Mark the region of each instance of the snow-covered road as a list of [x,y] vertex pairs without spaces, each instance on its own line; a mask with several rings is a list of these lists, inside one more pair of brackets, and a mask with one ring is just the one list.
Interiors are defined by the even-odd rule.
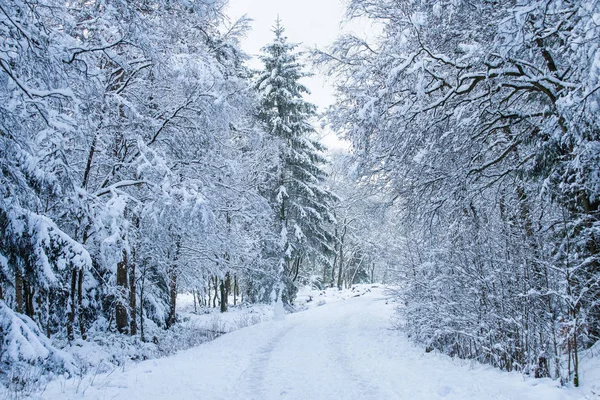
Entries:
[[472,400],[538,400],[573,399],[573,392],[557,388],[554,382],[521,378],[519,374],[508,374],[467,361],[457,360],[424,351],[408,342],[399,331],[389,329],[393,305],[388,305],[379,289],[365,295],[314,308],[307,311],[287,316],[284,321],[271,321],[240,330],[171,357],[134,364],[127,369],[95,377],[93,384],[85,380],[78,387],[72,382],[52,384],[41,397],[51,399],[79,398],[96,399],[208,399],[212,400],[227,399],[261,400],[282,399],[314,400],[321,399],[433,400],[438,399]]

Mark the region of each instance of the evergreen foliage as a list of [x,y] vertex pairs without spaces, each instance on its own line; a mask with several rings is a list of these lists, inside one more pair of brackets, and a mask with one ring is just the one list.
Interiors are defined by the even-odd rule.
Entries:
[[333,237],[328,227],[335,220],[329,210],[337,197],[323,186],[326,174],[322,166],[327,163],[322,154],[326,149],[310,136],[315,132],[311,121],[316,115],[316,107],[303,99],[303,95],[309,91],[299,80],[308,75],[299,61],[299,56],[295,51],[296,45],[288,42],[279,18],[273,30],[275,37],[273,42],[263,48],[262,60],[264,67],[257,79],[256,85],[260,98],[259,116],[276,147],[276,162],[270,172],[271,178],[262,191],[270,201],[276,223],[274,228],[277,234],[277,243],[272,245],[270,251],[278,260],[277,274],[285,289],[282,296],[285,302],[291,302],[295,294],[294,283],[301,272],[302,267],[309,259],[319,264],[327,264],[332,250]]

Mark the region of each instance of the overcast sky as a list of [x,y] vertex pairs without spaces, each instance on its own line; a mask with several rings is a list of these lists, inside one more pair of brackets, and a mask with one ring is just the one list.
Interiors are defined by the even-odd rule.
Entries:
[[[289,41],[301,44],[303,48],[311,48],[315,46],[323,48],[335,40],[340,31],[340,26],[344,13],[344,6],[340,0],[230,0],[227,12],[232,21],[246,14],[252,19],[252,30],[242,43],[244,50],[253,55],[257,54],[264,45],[272,41],[273,37],[272,28],[278,15],[281,19]],[[333,102],[332,89],[326,84],[323,76],[316,76],[304,82],[312,92],[308,99],[322,109]],[[250,66],[260,67],[260,63],[254,62]]]
[[[288,41],[301,44],[300,50],[318,47],[324,49],[330,44],[343,32],[351,32],[363,37],[368,37],[372,27],[369,23],[354,21],[350,24],[344,21],[345,6],[343,0],[230,0],[226,12],[232,22],[245,14],[252,19],[252,30],[242,42],[243,50],[252,55],[257,55],[261,48],[273,40],[272,28],[278,15],[282,21]],[[307,99],[319,107],[319,111],[323,111],[334,102],[333,90],[331,84],[327,82],[326,77],[317,71],[311,71],[316,75],[303,81],[312,93]],[[347,146],[339,142],[331,132],[323,132],[322,143],[331,148],[347,148]],[[250,64],[254,69],[262,66],[258,60],[254,60]]]

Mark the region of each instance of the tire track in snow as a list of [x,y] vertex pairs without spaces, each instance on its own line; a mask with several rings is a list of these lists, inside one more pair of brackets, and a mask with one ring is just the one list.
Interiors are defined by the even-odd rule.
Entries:
[[[379,321],[373,319],[370,310],[352,307],[347,314],[338,319],[338,323],[332,330],[340,336],[336,337],[329,336],[330,347],[334,353],[334,358],[340,369],[354,385],[361,399],[385,400],[393,400],[406,399],[397,390],[382,380],[389,375],[380,370],[381,366],[373,362],[378,356],[378,346],[368,347],[369,343],[363,340],[377,340],[377,335],[370,335],[376,330],[375,326]],[[375,306],[378,299],[374,299],[369,304],[369,308]]]
[[279,332],[264,345],[258,349],[251,361],[250,365],[242,375],[241,379],[242,381],[240,386],[246,389],[247,397],[243,397],[248,400],[263,400],[267,398],[264,388],[264,382],[267,369],[272,353],[282,339],[293,329],[295,325],[289,325]]
[[340,323],[336,324],[334,331],[340,335],[336,338],[329,334],[330,347],[334,353],[334,358],[338,366],[349,379],[356,388],[357,393],[360,393],[362,399],[375,399],[379,400],[387,398],[380,390],[376,383],[352,367],[354,357],[350,354],[351,348],[348,341],[350,326],[351,314],[339,319]]

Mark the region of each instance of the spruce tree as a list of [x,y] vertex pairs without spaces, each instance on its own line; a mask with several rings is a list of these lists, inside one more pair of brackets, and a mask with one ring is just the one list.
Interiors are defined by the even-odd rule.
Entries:
[[279,242],[274,246],[278,260],[277,283],[276,292],[283,290],[281,297],[284,302],[291,302],[295,294],[295,282],[302,268],[309,260],[318,263],[328,262],[328,256],[332,250],[333,237],[327,229],[328,224],[334,220],[328,209],[336,197],[322,185],[326,174],[322,168],[326,161],[322,154],[325,150],[325,146],[310,138],[315,131],[310,121],[316,114],[316,106],[303,99],[303,94],[309,94],[308,89],[299,81],[310,74],[303,71],[303,65],[298,61],[297,45],[287,42],[281,22],[278,18],[273,31],[275,36],[274,41],[263,48],[261,57],[264,67],[257,80],[256,86],[260,99],[259,119],[264,123],[267,131],[277,144],[277,156],[273,171],[273,177],[265,194],[270,200],[275,216],[276,231]]

